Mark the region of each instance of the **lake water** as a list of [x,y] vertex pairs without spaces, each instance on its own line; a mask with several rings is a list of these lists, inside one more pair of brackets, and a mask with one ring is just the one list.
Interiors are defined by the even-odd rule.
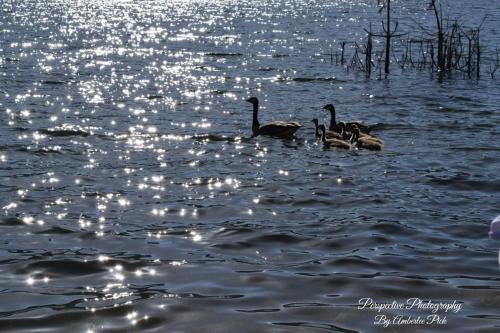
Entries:
[[[500,213],[500,107],[499,80],[488,77],[488,62],[499,44],[500,3],[491,1],[468,1],[457,7],[445,2],[443,9],[452,18],[458,17],[475,26],[488,14],[481,31],[485,63],[481,80],[470,80],[458,75],[440,81],[428,71],[399,70],[394,63],[388,79],[369,78],[331,63],[330,54],[338,51],[339,41],[363,41],[370,21],[374,30],[381,30],[375,1],[223,1],[149,1],[3,0],[0,5],[0,208],[0,332],[423,332],[499,332],[500,274],[498,266],[498,242],[488,239],[489,222]],[[383,152],[324,150],[314,138],[311,118],[329,121],[321,106],[335,102],[339,119],[361,119],[376,126],[375,134],[386,141]],[[457,311],[435,311],[446,323],[384,326],[373,324],[377,315],[427,318],[431,309],[358,309],[362,297],[384,304],[418,298],[429,304],[459,304]],[[295,140],[251,137],[251,105],[244,100],[253,95],[261,98],[261,122],[273,119],[293,119],[303,123]],[[433,17],[422,1],[392,2],[402,32],[418,24],[433,28]]]

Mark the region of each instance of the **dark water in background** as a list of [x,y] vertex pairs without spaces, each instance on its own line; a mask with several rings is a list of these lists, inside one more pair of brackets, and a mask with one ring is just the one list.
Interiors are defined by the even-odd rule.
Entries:
[[[403,301],[412,296],[434,301],[460,301],[463,307],[458,313],[447,313],[447,325],[389,326],[385,331],[499,332],[500,328],[498,250],[500,243],[487,239],[488,222],[500,212],[500,125],[498,79],[466,80],[459,76],[439,83],[425,72],[397,71],[385,80],[368,79],[330,64],[329,52],[343,39],[354,40],[364,38],[362,29],[371,21],[376,28],[380,19],[372,2],[322,1],[6,1],[1,2],[0,33],[0,183],[2,215],[0,222],[0,331],[87,332],[153,331],[158,332],[379,332],[385,329],[372,325],[376,311],[356,309],[360,298],[370,297],[379,302]],[[375,133],[386,141],[385,152],[323,151],[313,138],[310,118],[326,118],[320,107],[329,102],[336,103],[340,119],[361,119],[378,125]],[[292,118],[304,124],[296,140],[250,139],[251,106],[243,100],[252,94],[261,98],[261,121]],[[482,33],[486,59],[498,44],[499,3],[491,1],[468,1],[457,8],[444,9],[477,24],[489,12]],[[401,0],[393,5],[404,29],[418,22],[432,26],[430,13],[416,0],[402,7]],[[430,311],[385,311],[385,315],[428,315]]]

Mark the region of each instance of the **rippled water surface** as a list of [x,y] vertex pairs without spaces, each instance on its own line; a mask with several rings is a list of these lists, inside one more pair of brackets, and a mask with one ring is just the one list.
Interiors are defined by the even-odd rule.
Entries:
[[[401,71],[393,64],[394,73],[387,79],[368,78],[331,63],[330,55],[341,40],[361,40],[370,21],[377,30],[381,24],[375,1],[209,1],[69,0],[49,1],[5,0],[0,3],[0,207],[0,332],[135,332],[379,332],[385,329],[372,323],[377,311],[357,308],[360,297],[381,302],[403,301],[413,296],[436,302],[460,302],[462,310],[447,314],[446,325],[388,326],[388,332],[496,332],[500,331],[498,250],[500,244],[488,239],[488,222],[500,212],[500,121],[498,79],[468,80],[459,75],[440,82],[429,72]],[[386,141],[383,152],[323,150],[314,138],[311,119],[329,120],[320,107],[335,102],[339,119],[361,119],[376,125],[374,132]],[[488,13],[482,32],[486,61],[499,43],[498,26],[500,7],[496,1],[466,1],[458,8],[446,5],[446,12],[476,24]],[[244,100],[253,94],[261,99],[261,121],[290,118],[303,124],[294,140],[251,137],[251,106]],[[432,27],[432,18],[422,1],[396,1],[393,5],[402,31],[418,24]],[[430,312],[385,310],[384,315],[426,315]]]

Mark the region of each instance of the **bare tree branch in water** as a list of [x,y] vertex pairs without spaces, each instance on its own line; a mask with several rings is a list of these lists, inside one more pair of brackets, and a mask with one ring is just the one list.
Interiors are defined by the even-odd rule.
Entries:
[[[448,19],[444,20],[442,8],[438,0],[428,0],[428,9],[433,11],[436,22],[437,31],[433,31],[414,20],[417,25],[416,29],[411,33],[420,32],[420,36],[411,36],[409,32],[397,34],[398,22],[392,22],[391,13],[391,0],[378,0],[379,7],[379,13],[386,12],[386,20],[382,22],[383,32],[379,34],[372,32],[371,23],[369,29],[364,29],[367,34],[366,44],[361,45],[356,42],[342,41],[341,46],[340,63],[348,70],[354,69],[366,72],[366,77],[371,77],[372,70],[381,73],[380,65],[384,61],[384,72],[387,77],[390,70],[391,56],[400,69],[412,68],[422,70],[426,69],[439,73],[439,80],[443,79],[444,73],[462,73],[470,78],[474,77],[479,80],[481,72],[481,59],[486,58],[490,61],[490,57],[484,57],[480,41],[480,30],[487,16],[485,16],[478,27],[466,29],[458,19],[452,20]],[[489,74],[493,77],[498,69],[498,60],[492,68],[491,64]],[[397,44],[393,41],[395,37],[402,37]],[[383,50],[378,49],[376,45],[383,45]],[[386,43],[376,43],[382,38]],[[335,53],[336,63],[339,56]],[[331,55],[331,62],[333,62],[333,55]]]
[[496,72],[500,67],[500,51],[497,47],[496,54],[496,59],[495,64],[492,69],[490,66],[490,75],[493,80],[494,77]]

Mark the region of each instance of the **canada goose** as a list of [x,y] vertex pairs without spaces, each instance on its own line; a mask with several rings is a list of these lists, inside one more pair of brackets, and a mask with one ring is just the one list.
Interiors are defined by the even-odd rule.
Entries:
[[332,147],[345,149],[349,149],[352,148],[350,144],[342,140],[333,138],[329,139],[326,138],[326,129],[325,125],[322,124],[318,126],[318,128],[322,133],[321,139],[324,147]]
[[[331,138],[342,140],[344,139],[342,135],[336,132],[330,131],[326,131],[326,138],[329,139],[333,139]],[[321,135],[318,128],[319,127],[319,123],[317,118],[315,118],[311,120],[315,125],[315,136],[319,138],[321,138]]]
[[383,144],[378,143],[380,142],[373,141],[365,137],[361,137],[359,129],[357,127],[353,127],[352,130],[353,136],[352,134],[351,143],[356,145],[359,149],[360,148],[371,150],[375,150],[379,151],[383,149]]
[[252,128],[253,136],[264,135],[285,138],[292,137],[293,135],[301,126],[299,123],[291,121],[273,121],[264,125],[260,125],[258,118],[259,101],[256,97],[252,97],[246,100],[246,101],[253,104],[253,117]]
[[[337,127],[342,137],[342,140],[346,140],[350,139],[351,136],[347,130],[347,127],[345,122],[341,121],[337,123]],[[336,131],[335,133],[337,133]]]
[[[374,136],[364,133],[360,132],[359,135],[360,138],[364,138],[378,143],[382,145],[384,144],[383,140],[380,139]],[[351,124],[352,125],[348,126],[347,131],[352,133],[354,128],[358,128],[357,125]]]
[[[332,131],[339,132],[339,128],[337,123],[336,120],[336,115],[335,108],[333,104],[328,104],[323,107],[323,109],[330,112],[331,116],[330,124],[329,126],[329,130]],[[345,122],[346,126],[348,126],[354,124],[358,126],[359,130],[363,133],[369,134],[369,133],[371,129],[370,127],[359,122]]]

